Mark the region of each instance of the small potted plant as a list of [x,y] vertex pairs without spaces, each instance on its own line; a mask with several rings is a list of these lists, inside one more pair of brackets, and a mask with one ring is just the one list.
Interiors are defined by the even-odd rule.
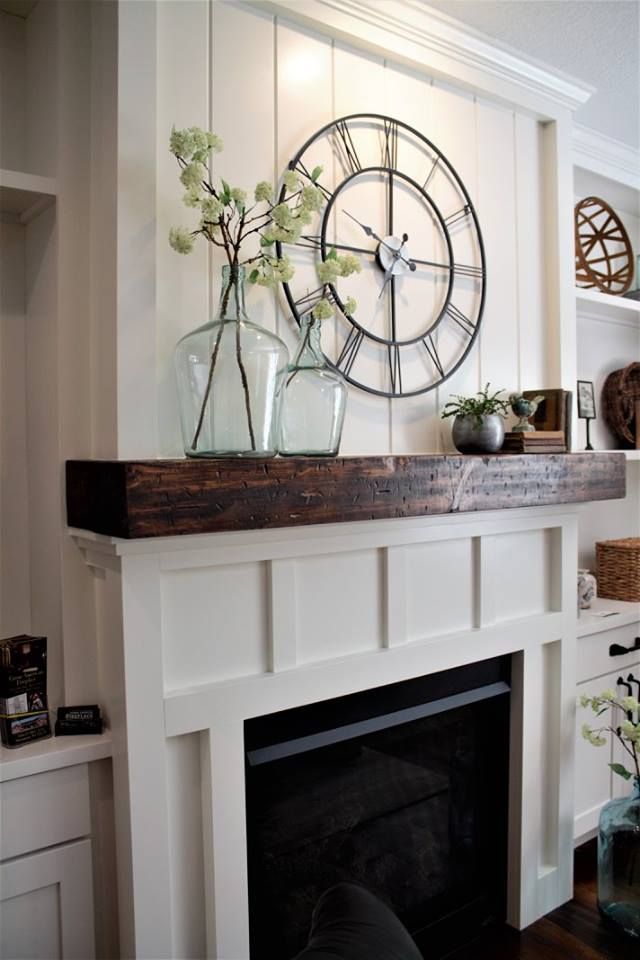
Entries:
[[455,394],[442,410],[442,418],[455,417],[451,435],[456,449],[463,453],[494,453],[500,450],[504,441],[504,418],[509,408],[508,401],[499,397],[500,391],[490,395],[488,382],[484,389],[474,397],[465,397]]
[[594,696],[582,695],[579,700],[580,706],[591,710],[597,720],[595,727],[588,723],[582,724],[582,737],[595,747],[608,746],[610,734],[616,738],[623,752],[625,763],[609,762],[609,766],[614,773],[633,784],[630,794],[610,801],[601,809],[598,836],[598,907],[606,918],[630,936],[640,939],[640,701],[632,693],[632,684],[638,683],[630,674],[627,683],[621,679],[617,682],[628,690],[628,695],[622,697],[612,688]]

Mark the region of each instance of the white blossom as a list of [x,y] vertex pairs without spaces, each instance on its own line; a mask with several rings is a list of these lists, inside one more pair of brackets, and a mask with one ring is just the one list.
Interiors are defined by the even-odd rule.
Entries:
[[268,181],[260,181],[255,188],[254,195],[256,202],[271,202],[273,195],[273,187]]
[[177,252],[183,254],[188,254],[192,252],[194,244],[194,238],[191,232],[184,228],[179,227],[177,228],[171,228],[169,235],[169,242],[172,248]]

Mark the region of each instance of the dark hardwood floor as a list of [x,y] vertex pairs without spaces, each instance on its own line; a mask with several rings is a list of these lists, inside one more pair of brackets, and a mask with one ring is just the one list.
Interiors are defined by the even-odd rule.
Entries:
[[575,886],[574,899],[519,933],[509,928],[493,934],[487,939],[478,941],[450,956],[447,960],[640,960],[640,941],[623,935],[603,922],[597,909],[596,896],[596,844],[595,840],[577,849],[575,856]]

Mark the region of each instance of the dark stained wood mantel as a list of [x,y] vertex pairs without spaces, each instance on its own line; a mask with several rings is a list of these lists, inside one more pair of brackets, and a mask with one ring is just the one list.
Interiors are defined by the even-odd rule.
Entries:
[[120,538],[142,538],[392,518],[414,517],[624,498],[626,457],[617,453],[560,454],[475,456],[437,455],[270,459],[266,460],[194,459],[123,461],[70,461],[66,464],[68,525]]

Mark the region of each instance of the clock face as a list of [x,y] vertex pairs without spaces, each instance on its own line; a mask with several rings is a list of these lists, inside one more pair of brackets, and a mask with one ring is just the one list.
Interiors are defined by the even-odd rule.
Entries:
[[[479,224],[473,204],[461,180],[442,152],[420,133],[400,121],[374,114],[358,114],[339,119],[322,128],[308,140],[287,166],[309,183],[318,164],[324,168],[316,182],[324,197],[324,205],[296,244],[278,244],[278,256],[288,255],[297,270],[292,280],[282,285],[289,305],[298,323],[321,293],[314,266],[335,248],[339,254],[355,253],[361,261],[362,271],[330,287],[330,296],[336,304],[336,323],[323,325],[322,346],[327,359],[351,384],[372,393],[390,397],[414,396],[434,388],[454,373],[470,352],[479,331],[485,296],[485,256]],[[349,315],[344,306],[348,297],[355,297],[358,309]],[[279,199],[284,201],[290,194],[284,186]]]

